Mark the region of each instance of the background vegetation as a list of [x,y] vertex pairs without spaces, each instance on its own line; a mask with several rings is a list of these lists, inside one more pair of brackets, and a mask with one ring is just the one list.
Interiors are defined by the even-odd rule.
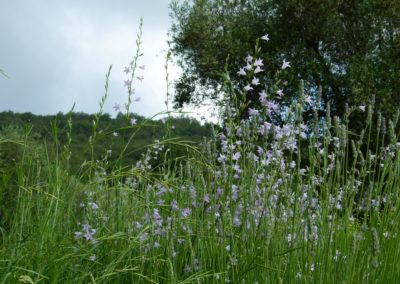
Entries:
[[[77,113],[40,116],[29,113],[14,113],[9,111],[0,113],[0,133],[7,136],[12,135],[23,137],[25,131],[29,130],[29,140],[39,145],[45,141],[49,146],[48,151],[54,151],[53,146],[57,141],[58,151],[62,151],[64,146],[68,145],[68,134],[71,139],[69,147],[71,153],[70,164],[70,170],[74,173],[78,172],[83,162],[90,160],[89,138],[92,134],[92,126],[95,116],[83,113]],[[120,113],[113,119],[109,114],[105,114],[100,117],[99,126],[102,130],[96,141],[94,157],[101,159],[109,149],[112,153],[108,159],[111,164],[118,158],[118,154],[123,150],[133,131],[137,131],[135,138],[126,149],[122,164],[127,165],[135,164],[146,151],[146,147],[155,141],[161,139],[167,135],[166,119],[149,120],[137,115],[131,115],[136,121],[136,125],[131,125],[124,114]],[[211,129],[209,124],[202,126],[196,119],[186,117],[172,118],[169,122],[173,128],[171,132],[170,154],[173,159],[187,154],[185,147],[177,147],[174,143],[174,139],[189,141],[195,144],[201,143],[204,138],[211,136]],[[8,143],[9,149],[3,144],[4,152],[10,157],[19,155],[14,151],[16,144]],[[69,118],[74,122],[69,134],[68,122]],[[54,158],[54,152],[49,154]],[[3,160],[12,161],[8,158]]]

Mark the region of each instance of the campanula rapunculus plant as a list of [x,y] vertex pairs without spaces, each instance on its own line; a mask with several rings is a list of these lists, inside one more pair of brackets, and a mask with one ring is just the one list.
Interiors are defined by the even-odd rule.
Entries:
[[[92,159],[84,163],[76,175],[69,173],[60,161],[49,162],[49,156],[42,156],[43,163],[38,163],[36,157],[25,157],[17,166],[18,200],[12,222],[7,229],[0,227],[2,245],[0,251],[0,280],[5,283],[23,282],[98,283],[368,283],[395,283],[400,274],[397,257],[400,253],[399,236],[400,145],[398,131],[398,117],[384,119],[371,105],[347,106],[344,117],[330,117],[330,103],[322,100],[320,95],[305,94],[300,81],[298,96],[290,97],[283,76],[292,66],[291,59],[283,56],[273,81],[265,76],[269,60],[259,56],[261,47],[274,39],[266,34],[256,40],[254,53],[249,53],[235,71],[240,75],[241,82],[230,82],[228,75],[222,90],[219,124],[214,126],[212,135],[199,146],[172,137],[171,112],[165,113],[166,136],[149,144],[136,164],[126,165],[122,163],[124,156],[132,154],[125,149],[120,153],[105,148],[101,158],[93,155],[97,140],[104,132],[100,129],[99,118],[107,98],[109,69],[107,74],[106,94],[102,99],[99,112],[93,122],[93,134],[89,143]],[[136,119],[131,112],[136,100],[134,86],[144,79],[137,71],[146,68],[140,62],[141,31],[137,39],[137,51],[131,63],[123,69],[128,99],[124,109],[127,124],[118,129],[106,129],[109,140],[128,137],[123,143],[132,143],[142,127],[151,120]],[[354,114],[365,117],[365,127],[361,133],[349,132],[347,126]],[[185,156],[174,159],[170,158],[171,144],[185,149]],[[120,103],[114,103],[115,112],[120,111]],[[314,120],[303,120],[310,113]],[[378,135],[370,135],[376,128]]]

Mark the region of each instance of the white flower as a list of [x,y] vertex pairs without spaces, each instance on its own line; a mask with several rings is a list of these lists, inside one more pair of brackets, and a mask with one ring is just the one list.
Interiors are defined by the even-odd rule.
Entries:
[[362,105],[363,106],[359,106],[359,109],[363,112],[365,112],[366,106]]
[[137,119],[133,118],[130,120],[130,122],[133,126],[134,125],[137,123]]
[[259,79],[255,77],[253,77],[251,84],[255,86],[259,85]]
[[259,114],[259,111],[253,108],[249,108],[249,112],[248,110],[249,114],[249,116],[255,116]]
[[283,90],[282,89],[278,89],[276,93],[279,97],[282,97],[283,95]]
[[267,96],[267,95],[265,91],[266,90],[262,90],[259,94],[261,102],[262,101],[266,100]]
[[244,69],[249,70],[253,69],[253,67],[250,63],[246,63],[248,64],[244,67]]
[[221,154],[219,154],[221,155],[217,158],[218,162],[223,163],[227,160],[226,156]]
[[236,73],[239,75],[246,76],[246,72],[245,72],[244,68],[240,68],[240,70]]
[[263,71],[265,70],[261,69],[258,65],[254,71],[254,74],[256,74]]
[[247,55],[246,59],[245,57],[246,62],[250,62],[253,61],[253,57],[251,55]]
[[263,63],[263,59],[261,59],[259,58],[255,60],[254,65],[255,66],[263,66],[264,64]]
[[115,111],[119,111],[120,109],[120,105],[117,103],[115,103],[113,107]]
[[263,40],[267,41],[271,40],[269,38],[269,36],[270,35],[266,34],[260,38]]
[[98,209],[99,207],[96,203],[92,202],[90,202],[88,203],[90,207],[94,210]]
[[241,153],[239,152],[237,152],[233,155],[232,160],[238,161],[236,160],[239,160],[241,156]]
[[253,90],[253,88],[249,85],[247,85],[243,88],[247,91]]
[[291,67],[290,62],[285,60],[284,58],[283,63],[281,69],[284,70],[287,68]]

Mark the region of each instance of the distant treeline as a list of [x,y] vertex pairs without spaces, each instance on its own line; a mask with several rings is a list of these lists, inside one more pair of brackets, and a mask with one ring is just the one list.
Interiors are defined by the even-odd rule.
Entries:
[[[211,136],[211,128],[209,124],[202,125],[195,119],[187,117],[173,117],[169,119],[149,120],[141,116],[133,114],[128,119],[121,112],[114,119],[108,114],[103,114],[99,119],[94,146],[94,159],[102,159],[107,152],[111,153],[109,158],[110,162],[114,161],[118,158],[119,154],[131,140],[122,158],[121,165],[128,166],[138,162],[149,145],[153,144],[157,140],[165,140],[170,141],[165,148],[169,150],[169,155],[173,158],[187,155],[187,148],[175,142],[186,141],[190,144],[197,145],[206,137]],[[9,111],[0,113],[0,137],[18,135],[22,136],[29,131],[28,137],[35,143],[45,142],[48,146],[50,155],[54,155],[57,149],[60,154],[68,144],[69,118],[72,123],[69,150],[71,154],[70,161],[70,167],[71,171],[77,171],[83,162],[91,159],[91,154],[89,141],[93,133],[93,123],[96,115],[79,112],[66,114],[60,113],[56,115],[35,115],[31,113],[16,113]],[[50,146],[56,144],[57,148]],[[9,158],[11,153],[8,153]]]

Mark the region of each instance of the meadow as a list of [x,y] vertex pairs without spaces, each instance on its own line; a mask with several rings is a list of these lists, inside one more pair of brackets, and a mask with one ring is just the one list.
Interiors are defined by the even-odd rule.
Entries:
[[[299,94],[295,100],[283,103],[285,88],[278,76],[291,66],[284,59],[273,86],[263,82],[264,59],[258,58],[258,41],[269,39],[265,35],[257,40],[255,52],[244,59],[244,65],[238,71],[247,83],[239,88],[227,79],[220,101],[220,124],[213,126],[213,135],[198,145],[171,137],[171,112],[167,105],[164,137],[151,143],[138,161],[129,165],[120,162],[127,152],[111,153],[106,150],[100,159],[93,154],[75,172],[69,171],[72,135],[62,144],[56,139],[40,151],[32,151],[28,133],[19,139],[2,134],[0,144],[12,144],[22,149],[21,156],[13,165],[13,171],[2,171],[1,199],[3,203],[0,218],[4,219],[0,228],[0,283],[396,283],[400,276],[399,218],[400,168],[399,115],[385,119],[373,105],[348,106],[343,117],[331,117],[329,104],[322,102],[319,96],[312,97],[304,93],[300,82]],[[138,36],[136,55],[128,67],[126,118],[124,129],[130,133],[126,147],[134,140],[140,125],[149,121],[133,122],[131,114],[134,95],[132,86],[140,57],[140,36]],[[86,145],[90,154],[94,152],[97,137],[102,133],[99,123],[107,97],[109,68],[106,76],[105,95],[101,98],[99,112],[93,116],[91,135]],[[171,158],[168,152],[172,144],[186,149],[183,157]],[[354,118],[364,121],[363,127],[357,134],[348,126]],[[247,96],[259,89],[256,103],[248,105]],[[69,134],[74,126],[72,117],[68,122]],[[305,121],[305,112],[310,112],[314,118]],[[117,155],[118,159],[109,161],[111,155]],[[320,110],[327,112],[325,116],[319,117]],[[57,124],[52,134],[57,137]]]

